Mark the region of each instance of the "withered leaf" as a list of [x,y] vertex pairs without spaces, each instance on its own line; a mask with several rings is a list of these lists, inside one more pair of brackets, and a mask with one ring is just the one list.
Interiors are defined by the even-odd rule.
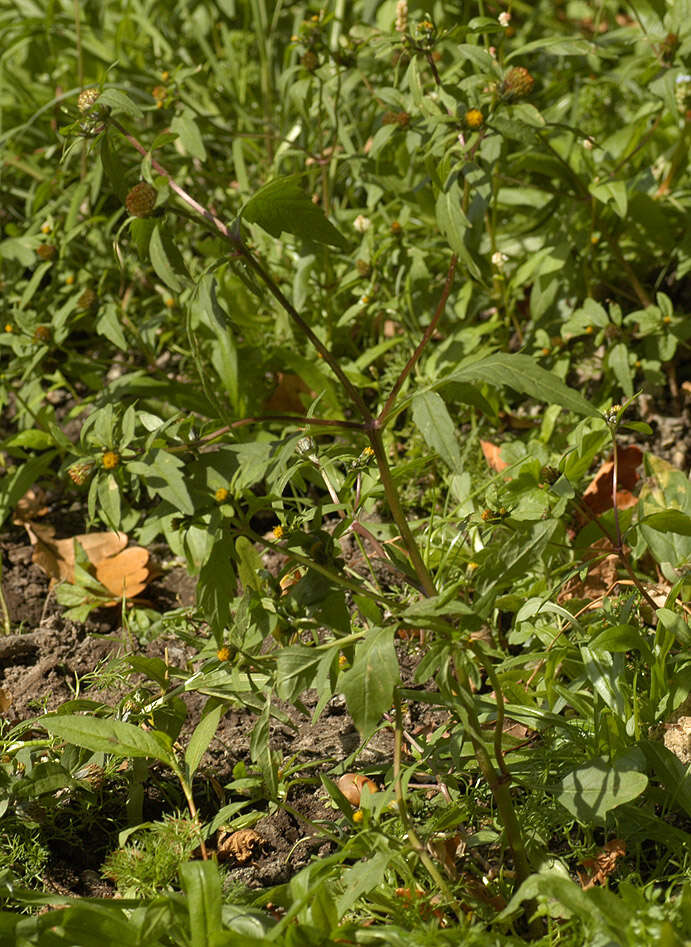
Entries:
[[[637,499],[631,492],[639,479],[637,469],[643,460],[643,452],[636,444],[617,448],[618,469],[617,474],[617,506],[622,509],[636,504]],[[607,461],[603,463],[595,476],[583,493],[583,501],[593,513],[599,514],[612,508],[613,504],[612,500],[614,465],[612,454]]]

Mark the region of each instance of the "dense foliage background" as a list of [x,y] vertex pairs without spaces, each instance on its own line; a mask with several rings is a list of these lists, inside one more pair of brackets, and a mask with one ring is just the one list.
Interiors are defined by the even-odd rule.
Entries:
[[[125,653],[91,682],[121,690],[112,701],[81,696],[32,719],[13,719],[7,696],[0,762],[0,930],[8,945],[405,943],[684,944],[691,934],[688,852],[691,810],[688,731],[691,510],[689,419],[691,4],[688,0],[481,2],[268,3],[263,0],[77,3],[0,1],[1,326],[0,512],[7,538],[24,529],[36,560],[55,580],[61,616],[84,623],[97,610],[120,604]],[[222,862],[219,832],[247,831],[265,814],[286,811],[307,786],[333,813],[309,824],[329,845],[287,883],[261,891],[237,885]],[[106,776],[103,798],[130,800],[109,823],[102,870],[126,899],[80,900],[44,892],[41,878],[66,792],[75,825],[95,809],[88,765]],[[354,753],[304,762],[276,749],[273,726],[313,718],[342,698],[362,740]],[[231,707],[254,712],[246,754],[212,810],[197,769]],[[167,611],[146,600],[166,562],[176,559],[196,578],[196,605]],[[168,781],[161,819],[145,823],[137,798],[165,772]],[[187,657],[177,663],[135,652],[163,633],[177,635]],[[367,745],[385,734],[389,759],[365,765]],[[25,633],[1,600],[5,634]],[[164,565],[151,566],[149,551],[163,547]]]

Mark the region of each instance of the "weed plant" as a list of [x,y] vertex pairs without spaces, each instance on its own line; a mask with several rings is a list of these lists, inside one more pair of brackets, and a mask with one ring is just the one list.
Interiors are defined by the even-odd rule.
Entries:
[[[79,695],[58,711],[2,731],[1,937],[7,945],[488,944],[684,944],[691,935],[688,853],[691,785],[687,764],[661,738],[683,715],[689,692],[691,497],[688,473],[658,455],[642,403],[681,416],[689,380],[691,2],[587,0],[305,3],[244,0],[79,4],[0,0],[2,354],[0,515],[5,521],[34,483],[82,502],[87,527],[124,531],[142,547],[163,541],[197,579],[196,607],[161,618],[122,599],[129,634],[150,637],[163,623],[197,653],[192,667],[129,654],[129,694],[112,707]],[[128,783],[121,834],[137,829],[137,845],[115,840],[103,870],[124,889],[124,900],[64,898],[30,889],[40,865],[17,871],[8,834],[17,810],[34,826],[68,799],[92,807],[109,767]],[[332,853],[313,860],[285,885],[251,896],[226,885],[212,851],[216,832],[246,829],[309,785],[333,805],[334,821],[320,827]],[[341,694],[362,739],[358,752],[315,773],[271,746],[271,721],[290,723],[286,703],[316,718]],[[239,705],[256,713],[247,751],[215,812],[201,796],[200,764],[228,708]],[[369,774],[380,788],[351,803],[336,782],[380,728],[392,732],[391,763]],[[174,852],[165,844],[174,822],[143,823],[143,798],[153,774],[168,774],[169,814],[186,805],[193,830]],[[57,599],[77,621],[112,598],[78,551],[74,582],[59,585]],[[624,446],[643,448],[644,481],[624,498]],[[201,720],[181,742],[188,693],[207,698]],[[610,457],[604,503],[591,502],[593,472]],[[425,707],[435,723],[422,735],[408,732],[411,711]]]

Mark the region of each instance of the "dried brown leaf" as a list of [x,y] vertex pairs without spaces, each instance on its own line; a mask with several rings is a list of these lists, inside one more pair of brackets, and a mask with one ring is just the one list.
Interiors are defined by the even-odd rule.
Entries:
[[583,871],[578,870],[579,880],[584,890],[592,887],[596,884],[604,884],[615,869],[617,861],[626,853],[626,842],[622,839],[611,839],[596,857],[582,860]]
[[54,539],[55,529],[48,524],[24,523],[34,548],[33,561],[53,578],[74,582],[75,551],[74,540],[79,543],[91,563],[97,565],[103,560],[118,553],[127,546],[128,538],[126,534],[118,532],[104,532],[84,534],[69,538],[61,539]]
[[96,564],[95,570],[96,578],[114,595],[121,599],[123,595],[127,598],[133,598],[140,594],[147,585],[149,578],[148,562],[150,553],[145,548],[133,546],[123,550],[116,555],[103,559]]
[[278,372],[277,377],[277,386],[271,395],[264,403],[264,411],[269,412],[295,414],[302,415],[305,409],[305,403],[313,399],[316,395],[298,375]]
[[486,461],[489,467],[499,473],[510,465],[501,457],[501,446],[498,446],[488,441],[480,440],[480,444]]
[[258,833],[251,829],[242,829],[230,834],[222,832],[219,836],[217,850],[218,861],[222,862],[234,859],[240,864],[244,864],[252,859],[264,844],[264,839]]
[[[617,506],[622,509],[636,504],[637,499],[631,492],[639,479],[637,469],[643,460],[643,452],[637,445],[630,445],[622,448],[617,448],[618,465],[617,490]],[[583,501],[593,513],[598,514],[611,509],[613,505],[612,498],[614,466],[613,454],[602,464],[594,478],[583,493]]]

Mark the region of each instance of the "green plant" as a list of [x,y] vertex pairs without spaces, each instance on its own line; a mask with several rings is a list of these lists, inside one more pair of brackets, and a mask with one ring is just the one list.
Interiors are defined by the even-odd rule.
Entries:
[[[0,515],[7,516],[35,479],[55,482],[84,504],[88,519],[133,534],[142,546],[163,539],[197,578],[197,607],[178,634],[198,651],[195,671],[132,656],[131,667],[149,679],[117,707],[82,705],[34,720],[55,739],[26,743],[22,730],[10,736],[8,756],[50,754],[51,775],[64,780],[61,754],[86,750],[134,760],[130,786],[139,793],[149,759],[165,766],[181,785],[202,852],[221,815],[202,825],[192,779],[227,707],[238,704],[256,714],[245,763],[233,780],[269,810],[288,806],[295,773],[271,744],[271,721],[293,725],[280,701],[317,717],[341,694],[365,746],[379,729],[392,731],[393,758],[377,775],[384,791],[355,811],[333,783],[348,761],[329,763],[323,784],[339,813],[336,828],[320,827],[335,849],[270,896],[285,912],[271,929],[257,919],[262,939],[323,943],[344,933],[375,941],[408,896],[406,924],[386,936],[445,943],[449,924],[475,935],[559,943],[552,902],[564,906],[574,936],[617,936],[607,916],[635,915],[624,936],[678,937],[688,896],[675,889],[688,868],[682,851],[691,812],[688,775],[674,755],[651,737],[687,699],[690,502],[687,477],[647,452],[646,481],[629,507],[620,501],[620,455],[627,438],[650,438],[653,429],[635,413],[639,386],[661,399],[666,384],[678,411],[691,334],[686,316],[688,176],[688,4],[651,3],[623,12],[615,2],[499,7],[460,0],[425,12],[403,3],[284,7],[256,1],[225,7],[216,33],[208,6],[176,10],[165,30],[154,26],[155,5],[142,9],[150,37],[140,40],[135,13],[98,15],[115,65],[105,70],[92,16],[58,7],[55,22],[89,42],[53,41],[70,61],[49,60],[56,83],[71,75],[65,97],[39,94],[33,124],[19,105],[7,106],[23,159],[7,162],[16,217],[0,247],[9,277],[6,389],[14,429],[1,444],[12,461],[0,485]],[[632,846],[617,878],[645,867],[639,887],[584,893],[574,885],[579,857],[618,836]],[[106,599],[82,560],[59,599],[84,615]],[[189,693],[207,696],[206,711],[183,752],[175,746]],[[45,167],[32,151],[55,141],[40,116],[55,107],[63,153],[59,167]],[[637,890],[655,879],[674,893],[675,923],[661,928],[654,898]],[[590,468],[611,450],[613,468],[599,509],[589,501]],[[10,56],[15,73],[29,79],[38,48],[29,41]],[[436,714],[432,731],[419,738],[406,727],[408,707]],[[182,867],[183,884],[216,887],[212,866]],[[443,846],[457,838],[480,859],[461,870]],[[78,441],[48,396],[66,391]],[[497,456],[489,476],[481,450],[501,436]],[[29,785],[13,770],[7,799]],[[114,859],[126,885],[138,877],[122,860]],[[158,884],[140,877],[139,894],[152,895]],[[408,649],[415,669],[400,667]]]

